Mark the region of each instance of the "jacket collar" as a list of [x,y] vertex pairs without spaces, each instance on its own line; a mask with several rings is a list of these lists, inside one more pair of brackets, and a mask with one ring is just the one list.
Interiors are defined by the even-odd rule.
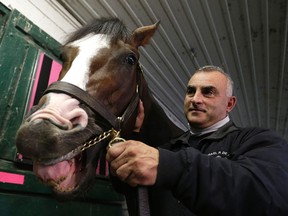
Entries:
[[[239,130],[231,120],[217,130],[201,140],[215,140],[220,139],[224,137],[228,134],[232,132],[232,131]],[[185,143],[183,144],[187,143],[188,145],[189,141],[190,136],[191,138],[191,134],[190,130],[188,131],[187,131],[179,137],[171,140],[170,142],[172,145],[176,144]]]
[[202,129],[195,129],[191,127],[190,128],[190,129],[192,136],[201,136],[207,134],[209,134],[216,131],[230,121],[230,119],[228,115],[225,118],[206,128]]

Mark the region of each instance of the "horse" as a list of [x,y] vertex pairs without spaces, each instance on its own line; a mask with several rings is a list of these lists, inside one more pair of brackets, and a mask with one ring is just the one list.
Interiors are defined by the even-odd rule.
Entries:
[[51,84],[46,90],[38,103],[28,117],[24,119],[17,133],[16,140],[16,145],[18,152],[32,160],[34,173],[42,181],[52,187],[55,194],[59,196],[74,197],[88,190],[93,184],[100,155],[105,153],[107,146],[111,140],[119,138],[130,139],[135,136],[133,130],[138,111],[139,101],[143,102],[145,117],[141,130],[137,137],[141,137],[141,140],[150,145],[156,147],[179,135],[182,131],[167,116],[152,94],[144,77],[142,68],[139,62],[140,55],[139,48],[148,44],[151,38],[158,27],[159,22],[154,24],[137,28],[130,32],[120,19],[113,17],[96,19],[72,34],[61,50],[61,56],[63,63],[58,81]]

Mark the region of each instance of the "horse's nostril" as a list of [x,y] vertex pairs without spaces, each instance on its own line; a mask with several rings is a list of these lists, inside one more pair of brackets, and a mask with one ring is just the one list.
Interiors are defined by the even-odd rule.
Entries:
[[80,125],[81,127],[85,128],[87,126],[88,122],[88,116],[86,112],[82,109],[81,108],[77,108],[75,109],[68,114],[67,115],[66,117],[68,118],[73,127]]
[[31,123],[32,124],[37,124],[41,123],[42,120],[43,122],[43,119],[33,119],[33,121],[30,117],[28,120],[27,118],[27,122]]
[[45,108],[47,109],[43,109],[36,112],[32,115],[28,122],[33,123],[38,123],[42,121],[51,123],[52,124],[63,130],[68,130],[73,128],[73,126],[69,119],[66,118],[62,116],[61,115],[60,113],[50,108]]
[[62,130],[67,130],[72,129],[72,127],[69,123],[69,125],[65,124],[59,124],[55,122],[50,119],[47,119],[49,122],[57,127]]
[[54,125],[58,128],[62,130],[68,130],[69,128],[69,126],[64,124],[60,124],[55,122],[50,119],[46,118],[48,119],[44,118],[37,118],[39,119],[35,119],[31,120],[32,119],[27,120],[28,123],[35,125],[39,124],[44,121],[45,123],[45,121],[50,123]]

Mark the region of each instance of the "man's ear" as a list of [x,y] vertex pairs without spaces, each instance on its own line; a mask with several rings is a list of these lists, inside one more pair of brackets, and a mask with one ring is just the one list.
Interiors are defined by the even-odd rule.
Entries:
[[228,113],[233,110],[233,109],[235,106],[237,101],[236,96],[231,96],[228,100],[228,101],[226,109],[227,114]]

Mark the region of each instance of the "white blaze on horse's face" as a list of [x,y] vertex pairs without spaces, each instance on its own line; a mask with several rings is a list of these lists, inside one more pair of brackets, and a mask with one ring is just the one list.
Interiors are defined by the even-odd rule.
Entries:
[[[31,120],[34,121],[44,119],[50,119],[55,125],[59,125],[59,127],[68,129],[69,130],[73,129],[77,125],[83,128],[87,127],[88,121],[88,115],[83,109],[79,107],[79,101],[65,94],[53,93],[48,93],[46,96],[46,102],[44,106],[33,114],[32,113]],[[79,40],[75,41],[67,45],[73,48],[78,49],[78,54],[73,61],[69,69],[61,80],[75,85],[84,90],[86,90],[86,85],[88,81],[89,75],[90,70],[89,70],[93,57],[95,57],[100,50],[109,46],[109,38],[105,35],[101,34],[95,35],[90,34],[83,38]]]
[[74,60],[73,61],[71,66],[61,81],[69,82],[70,83],[75,85],[84,90],[86,90],[86,85],[88,81],[91,61],[92,60],[94,56],[96,56],[101,49],[110,47],[109,46],[109,38],[107,35],[99,34],[94,35],[90,34],[79,40],[73,42],[67,45],[67,46],[75,48],[79,49],[78,50],[78,54]]

